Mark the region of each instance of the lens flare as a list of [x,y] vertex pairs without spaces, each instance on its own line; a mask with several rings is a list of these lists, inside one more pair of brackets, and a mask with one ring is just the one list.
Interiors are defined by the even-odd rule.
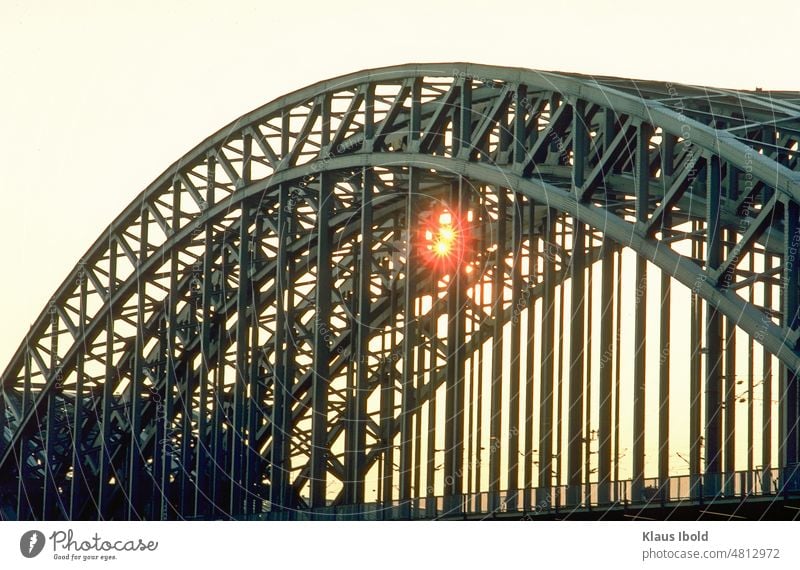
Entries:
[[452,226],[447,225],[439,228],[433,241],[432,248],[433,252],[438,256],[442,257],[447,256],[452,252],[456,237],[456,233]]
[[441,275],[445,275],[457,271],[468,263],[472,245],[470,226],[465,224],[467,213],[457,214],[444,209],[424,211],[420,216],[420,224],[415,233],[421,256],[421,261],[429,268]]
[[439,236],[442,241],[447,243],[451,243],[455,238],[455,232],[453,228],[449,226],[443,226],[439,231]]

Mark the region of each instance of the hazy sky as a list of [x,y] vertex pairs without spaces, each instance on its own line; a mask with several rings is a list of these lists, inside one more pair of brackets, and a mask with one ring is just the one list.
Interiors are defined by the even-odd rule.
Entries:
[[14,2],[0,0],[0,132],[0,190],[2,194],[0,310],[0,370],[5,365],[27,329],[67,273],[110,221],[169,164],[229,121],[278,96],[318,80],[366,68],[417,61],[463,61],[732,87],[800,90],[795,47],[800,5],[796,2],[677,1],[660,3],[624,0],[588,1],[445,2],[402,0],[393,4],[363,1],[311,2],[138,2],[136,7],[96,2]]

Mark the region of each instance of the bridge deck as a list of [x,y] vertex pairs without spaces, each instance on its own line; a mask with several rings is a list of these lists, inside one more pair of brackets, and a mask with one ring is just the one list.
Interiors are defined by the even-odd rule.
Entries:
[[[640,486],[629,480],[614,482],[605,486],[595,482],[575,488],[564,485],[548,489],[536,488],[495,493],[483,492],[448,497],[436,496],[394,502],[390,505],[371,503],[356,505],[332,505],[315,509],[268,511],[247,518],[259,520],[479,520],[487,519],[562,520],[628,519],[651,520],[691,520],[728,518],[735,520],[764,519],[800,519],[800,465],[781,470],[742,471],[729,474],[672,476],[662,483],[657,479],[645,479]],[[579,501],[571,501],[570,497],[578,497]]]

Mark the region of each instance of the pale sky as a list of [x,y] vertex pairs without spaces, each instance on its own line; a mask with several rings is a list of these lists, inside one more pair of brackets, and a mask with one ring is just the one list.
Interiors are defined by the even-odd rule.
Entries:
[[411,62],[461,61],[730,87],[800,90],[795,47],[800,5],[796,2],[679,1],[654,3],[628,0],[581,2],[574,1],[452,2],[405,0],[393,3],[342,0],[335,2],[139,2],[137,6],[86,1],[2,2],[0,6],[0,165],[3,214],[0,226],[0,258],[3,270],[0,285],[0,369],[4,368],[27,329],[71,268],[112,219],[165,168],[208,135],[257,106],[307,84],[361,69]]

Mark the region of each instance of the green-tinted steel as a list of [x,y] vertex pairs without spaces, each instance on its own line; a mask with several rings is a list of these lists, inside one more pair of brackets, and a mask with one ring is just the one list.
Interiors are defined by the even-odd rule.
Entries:
[[[364,517],[379,503],[397,518],[514,511],[545,512],[604,506],[795,492],[798,449],[798,373],[800,362],[796,256],[800,178],[800,95],[789,93],[745,92],[467,64],[419,64],[371,70],[312,85],[259,108],[209,137],[161,175],[109,226],[55,293],[1,376],[0,434],[0,518],[86,519],[295,517],[297,512]],[[430,239],[444,210],[454,216],[464,242],[436,257]],[[676,410],[688,409],[689,441],[677,437]],[[644,421],[653,399],[659,401],[657,423]],[[747,416],[747,434],[736,434],[737,413]]]

